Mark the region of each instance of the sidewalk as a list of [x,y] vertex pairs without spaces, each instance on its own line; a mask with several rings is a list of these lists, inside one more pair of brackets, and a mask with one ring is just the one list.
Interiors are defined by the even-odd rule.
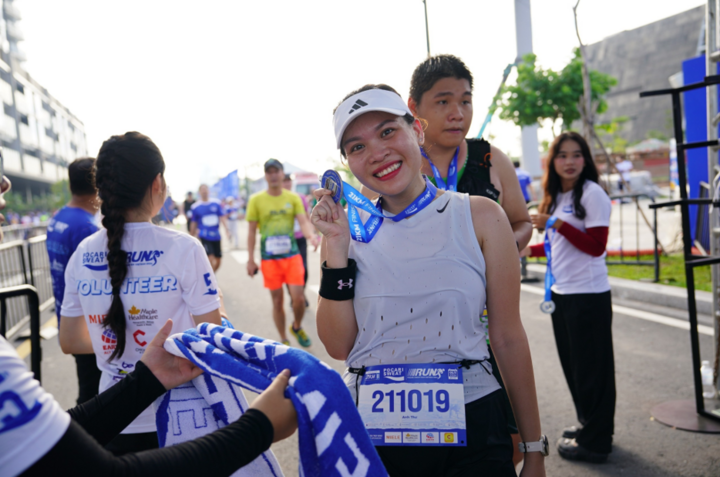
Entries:
[[[625,279],[610,276],[609,280],[612,288],[612,296],[619,299],[647,303],[658,306],[668,307],[679,310],[687,311],[687,290],[684,288]],[[711,315],[712,311],[712,293],[704,291],[695,291],[698,314]],[[543,280],[546,268],[545,264],[527,263],[528,276]]]

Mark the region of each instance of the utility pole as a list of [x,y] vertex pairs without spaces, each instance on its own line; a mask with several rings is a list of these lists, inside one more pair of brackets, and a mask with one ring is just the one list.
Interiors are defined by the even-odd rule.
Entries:
[[430,49],[429,30],[428,21],[427,4],[427,0],[423,0],[425,16],[426,35],[427,47],[427,55],[429,59],[431,55]]
[[[708,0],[706,4],[705,34],[706,77],[717,73],[717,63],[720,59],[717,41],[717,14],[718,0]],[[718,302],[720,295],[718,288],[720,284],[720,266],[711,264],[712,302],[712,313],[714,325],[715,348],[716,358],[720,353],[720,308]],[[718,138],[718,110],[717,85],[707,87],[706,105],[707,109],[707,140],[711,141]],[[717,218],[718,213],[715,207],[708,207],[710,234],[710,256],[716,256],[720,251],[720,225]],[[718,151],[716,147],[708,147],[708,183],[712,186],[709,194],[712,198],[716,192],[714,178],[718,173],[716,169],[718,165]],[[714,370],[717,377],[718,369],[717,358],[714,364]],[[720,389],[720,379],[716,381],[716,389]]]
[[[530,0],[515,0],[515,16],[517,51],[517,57],[520,62],[523,56],[533,51],[532,44],[532,24],[531,17]],[[522,152],[523,166],[533,177],[537,177],[541,175],[538,137],[538,125],[526,126],[522,128]]]

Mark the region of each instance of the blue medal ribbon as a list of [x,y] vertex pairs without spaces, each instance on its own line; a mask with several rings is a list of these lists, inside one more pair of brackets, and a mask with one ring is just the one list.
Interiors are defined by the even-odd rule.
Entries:
[[457,190],[457,183],[458,179],[457,177],[458,169],[457,165],[458,161],[459,148],[458,146],[448,169],[447,182],[441,176],[440,172],[426,153],[424,149],[421,147],[421,153],[428,161],[432,169],[434,178],[438,188],[442,190],[446,190],[456,192]]
[[541,303],[540,308],[543,313],[552,314],[555,310],[555,305],[552,299],[552,295],[551,288],[555,282],[555,279],[552,273],[551,243],[556,231],[553,226],[559,217],[551,216],[546,222],[545,228],[544,245],[544,249],[546,254],[547,264],[545,276],[545,290],[544,301]]
[[[341,192],[348,204],[348,219],[352,240],[363,243],[369,243],[376,234],[385,218],[398,222],[421,211],[430,204],[435,197],[438,189],[426,178],[426,190],[412,202],[405,210],[394,216],[385,216],[382,211],[382,197],[378,201],[377,206],[353,187],[346,182],[342,182]],[[367,221],[363,224],[358,208],[367,212],[370,216]]]

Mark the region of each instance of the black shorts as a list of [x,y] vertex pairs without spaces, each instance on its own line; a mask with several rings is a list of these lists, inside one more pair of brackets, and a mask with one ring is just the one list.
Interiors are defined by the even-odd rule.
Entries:
[[483,475],[499,477],[517,476],[512,461],[513,451],[512,440],[508,432],[506,423],[505,408],[500,391],[496,391],[482,398],[465,405],[467,432],[467,447],[415,446],[377,446],[376,449],[391,477],[410,476],[414,477],[431,476],[472,476]]
[[216,241],[212,241],[200,238],[201,242],[207,254],[208,255],[212,255],[218,258],[222,258],[221,244],[220,240]]

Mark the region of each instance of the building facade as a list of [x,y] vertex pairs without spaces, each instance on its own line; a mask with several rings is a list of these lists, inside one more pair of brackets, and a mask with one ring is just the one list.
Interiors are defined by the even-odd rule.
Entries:
[[0,92],[4,113],[0,122],[0,141],[2,148],[4,174],[13,182],[13,190],[17,193],[25,193],[29,199],[34,195],[39,195],[49,192],[51,184],[67,178],[67,165],[76,158],[88,155],[86,138],[83,123],[25,71],[22,65],[26,55],[18,48],[18,42],[23,40],[22,32],[18,26],[21,15],[12,1],[3,0],[3,18],[0,24],[0,37],[2,44],[0,51]]
[[617,79],[617,84],[607,95],[608,110],[597,118],[597,123],[607,123],[618,117],[627,117],[628,121],[623,125],[619,135],[631,143],[636,143],[646,139],[655,131],[667,137],[673,137],[671,106],[669,97],[646,98],[642,99],[638,96],[641,91],[671,88],[671,77],[676,77],[682,70],[682,61],[699,55],[703,50],[705,6],[700,6],[638,28],[613,35],[593,44],[587,45],[586,49],[589,68],[611,75]]

